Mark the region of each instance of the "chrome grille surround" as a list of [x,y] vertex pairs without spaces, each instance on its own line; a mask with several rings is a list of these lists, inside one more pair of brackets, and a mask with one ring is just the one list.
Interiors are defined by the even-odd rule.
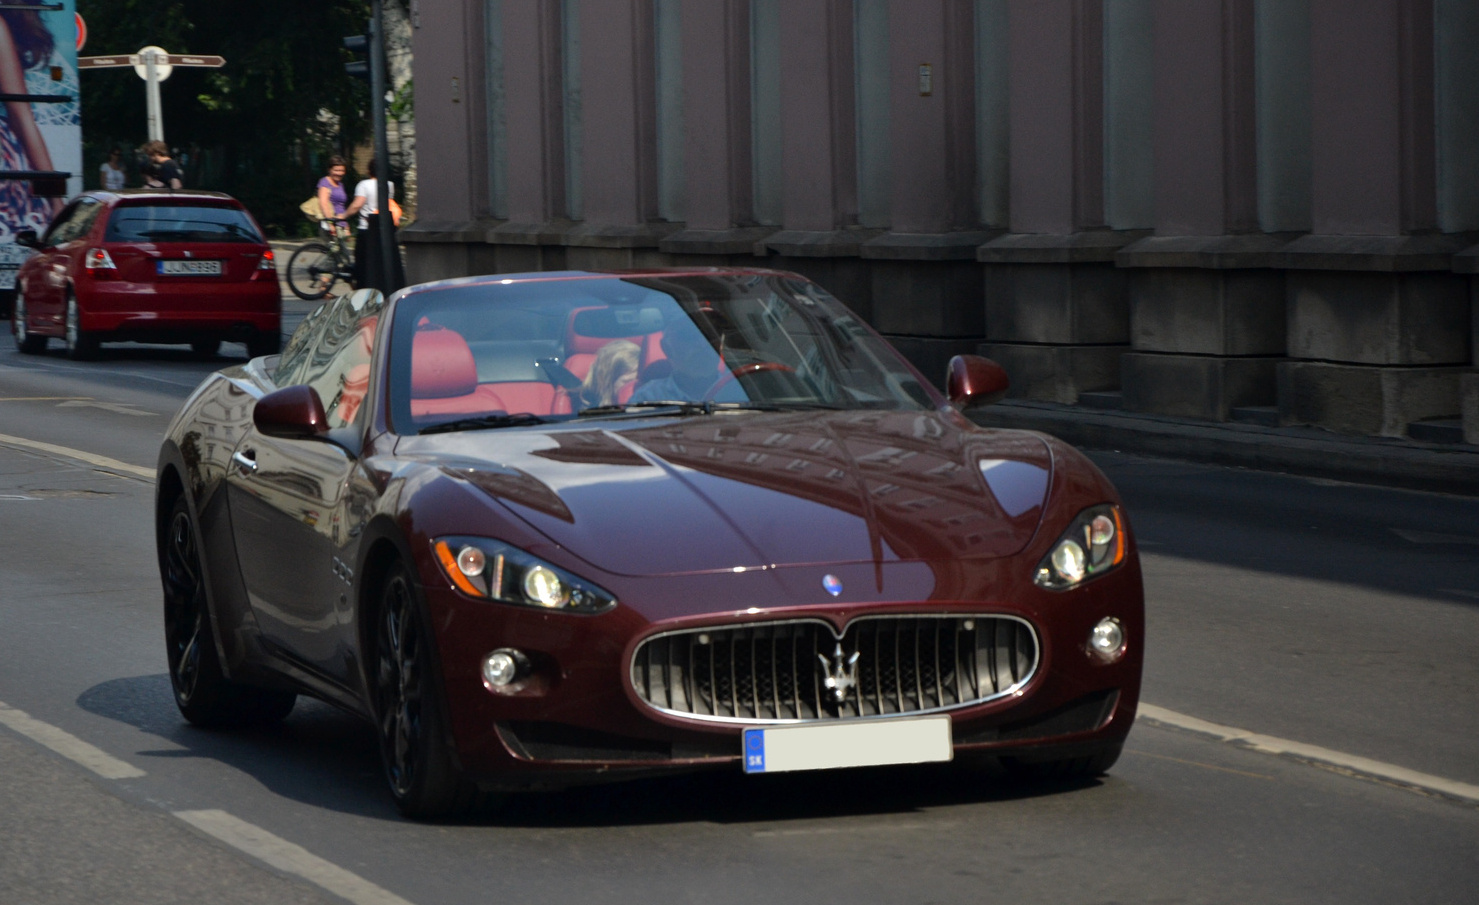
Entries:
[[[998,614],[956,614],[865,615],[850,621],[840,637],[831,623],[818,619],[800,619],[701,627],[660,633],[643,640],[633,652],[630,675],[637,697],[658,712],[688,720],[747,725],[880,718],[951,711],[1006,697],[1023,688],[1036,673],[1041,650],[1033,625],[1020,617]],[[846,656],[858,653],[858,685],[841,705],[832,705],[822,684],[827,672],[817,655],[830,660],[839,642]]]

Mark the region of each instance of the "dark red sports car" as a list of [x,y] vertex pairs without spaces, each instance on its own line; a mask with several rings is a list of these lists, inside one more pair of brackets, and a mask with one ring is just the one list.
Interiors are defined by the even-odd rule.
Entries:
[[416,285],[389,299],[367,289],[329,301],[302,323],[283,353],[213,374],[170,424],[159,459],[157,525],[169,668],[180,710],[205,726],[284,718],[302,692],[362,715],[377,726],[389,788],[404,814],[431,817],[455,809],[476,788],[538,788],[666,770],[721,768],[765,772],[952,760],[988,760],[1026,774],[1095,775],[1114,763],[1136,712],[1142,664],[1143,606],[1138,554],[1114,488],[1084,456],[1048,435],[977,428],[959,410],[995,401],[1008,385],[997,365],[966,355],[952,360],[943,396],[850,311],[804,277],[761,269],[499,275]]
[[213,354],[222,341],[244,342],[252,356],[270,355],[280,349],[280,296],[273,252],[253,218],[236,199],[220,193],[153,190],[89,191],[71,200],[40,237],[28,230],[18,234],[16,242],[36,249],[18,270],[11,328],[18,348],[25,353],[43,352],[51,337],[62,339],[71,358],[95,356],[101,342],[122,341],[190,343],[197,352]]

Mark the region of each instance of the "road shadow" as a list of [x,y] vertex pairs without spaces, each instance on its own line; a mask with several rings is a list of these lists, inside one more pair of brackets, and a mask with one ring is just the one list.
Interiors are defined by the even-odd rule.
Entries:
[[[198,354],[187,345],[132,343],[101,344],[91,361],[102,362],[136,362],[210,365],[212,369],[246,361],[248,357],[244,343],[222,342],[219,353],[211,355]],[[52,359],[66,359],[66,353],[60,341],[54,339],[46,351],[37,356]]]
[[[1010,801],[1058,795],[1096,787],[1101,781],[1025,782],[982,769],[949,764],[746,777],[737,767],[627,780],[551,791],[484,795],[455,824],[540,828],[615,827],[703,822],[729,824],[781,822],[914,813],[928,808]],[[111,680],[91,687],[76,700],[84,710],[131,726],[170,743],[170,747],[136,754],[145,763],[150,759],[202,758],[220,762],[254,778],[274,794],[316,807],[363,817],[400,820],[383,782],[375,734],[367,722],[302,696],[292,714],[279,726],[224,731],[204,730],[186,723],[175,706],[168,676],[160,674]]]

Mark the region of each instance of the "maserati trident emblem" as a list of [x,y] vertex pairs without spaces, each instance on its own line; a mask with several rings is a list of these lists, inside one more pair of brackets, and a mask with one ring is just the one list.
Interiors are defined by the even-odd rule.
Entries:
[[851,691],[858,684],[858,671],[857,664],[861,653],[855,652],[850,656],[845,656],[840,641],[835,648],[834,653],[830,659],[825,654],[816,654],[824,669],[825,678],[823,683],[834,703],[840,704],[846,701]]
[[836,576],[832,574],[826,574],[822,582],[825,590],[833,597],[839,596],[843,589],[842,581]]

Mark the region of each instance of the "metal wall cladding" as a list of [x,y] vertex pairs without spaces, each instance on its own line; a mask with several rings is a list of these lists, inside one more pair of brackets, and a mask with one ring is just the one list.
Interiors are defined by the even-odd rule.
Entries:
[[[854,620],[839,639],[830,624],[819,620],[797,620],[702,628],[660,634],[643,642],[633,655],[632,682],[639,697],[658,710],[698,720],[753,723],[850,719],[924,713],[973,705],[1008,694],[1025,685],[1037,668],[1040,652],[1035,632],[1025,621],[1006,615],[872,616]],[[828,679],[843,680],[845,695],[828,688]]]

